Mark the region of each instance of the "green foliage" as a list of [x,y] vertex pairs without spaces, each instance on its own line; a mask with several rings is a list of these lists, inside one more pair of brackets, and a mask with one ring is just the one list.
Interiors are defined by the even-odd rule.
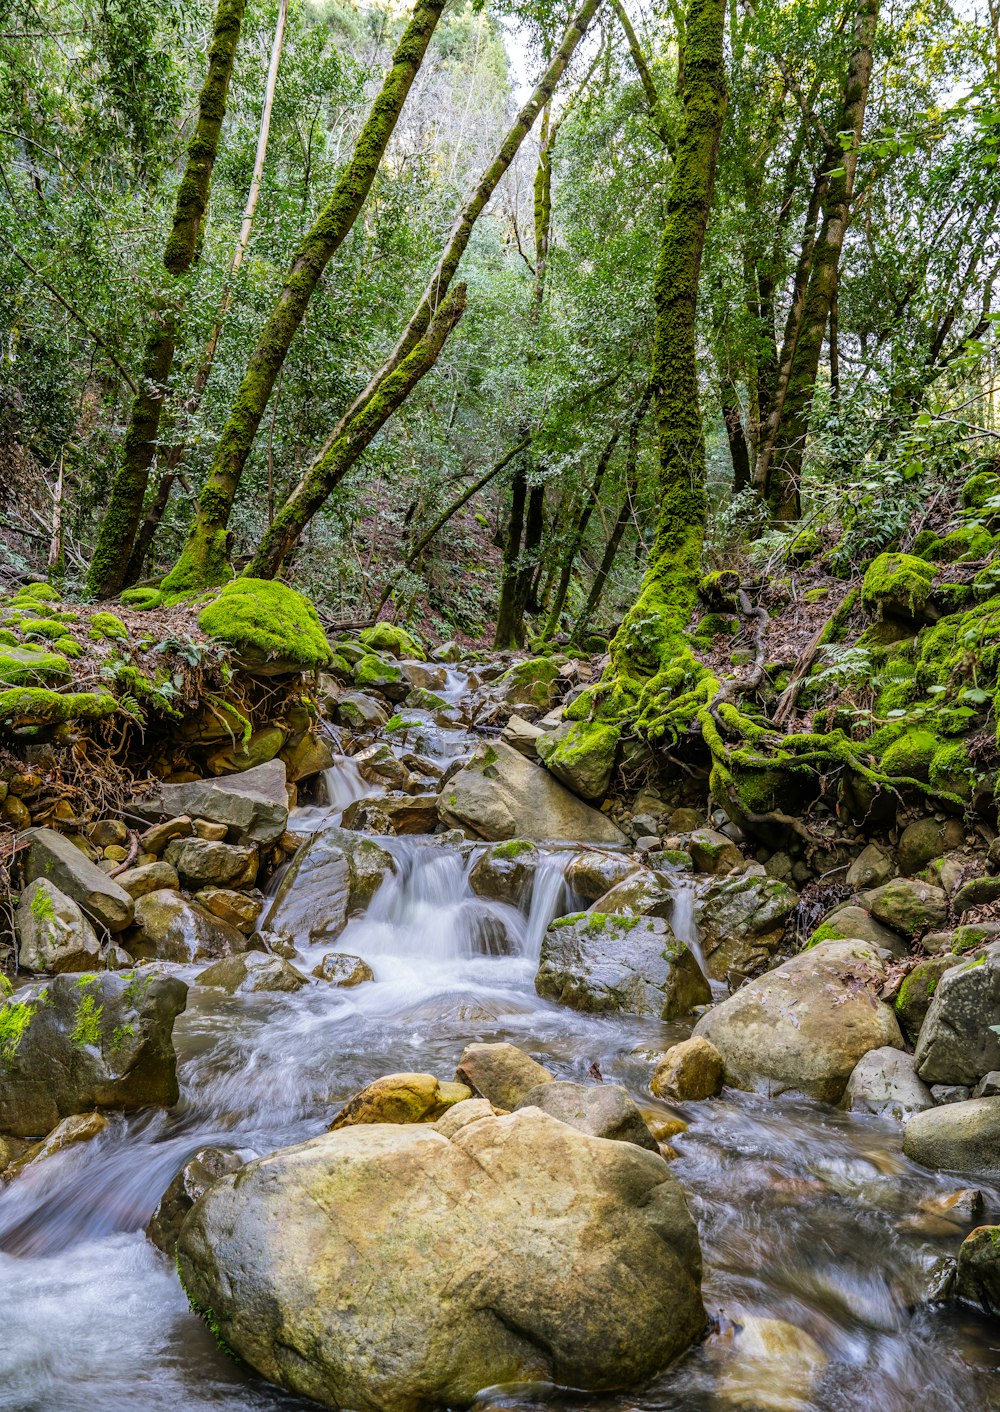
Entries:
[[128,638],[128,631],[126,625],[117,615],[107,611],[101,611],[91,615],[88,622],[88,635],[93,641],[120,640]]

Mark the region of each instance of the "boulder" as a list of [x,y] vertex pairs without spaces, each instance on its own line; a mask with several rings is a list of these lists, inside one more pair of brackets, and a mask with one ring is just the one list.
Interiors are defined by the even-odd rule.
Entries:
[[635,871],[637,865],[634,859],[625,854],[587,850],[573,855],[566,869],[565,878],[568,886],[585,900],[590,902],[595,901]]
[[226,888],[208,887],[197,891],[194,901],[211,914],[247,935],[254,931],[263,908],[263,900],[249,896],[245,893]]
[[903,1136],[903,1151],[906,1156],[928,1168],[975,1174],[995,1178],[1000,1177],[1000,1098],[977,1098],[932,1108],[917,1114],[907,1122]]
[[552,1074],[534,1059],[509,1042],[475,1043],[467,1046],[461,1056],[456,1073],[456,1081],[465,1083],[497,1108],[507,1110],[515,1108],[525,1094],[539,1085],[554,1081]]
[[108,1119],[97,1110],[89,1113],[72,1115],[64,1119],[42,1140],[29,1146],[26,1151],[5,1169],[4,1180],[10,1180],[17,1176],[31,1163],[38,1163],[58,1154],[69,1147],[93,1140],[109,1127]]
[[160,855],[169,842],[177,838],[190,837],[194,832],[193,820],[187,816],[181,816],[158,824],[152,825],[141,834],[139,840],[141,849],[148,854]]
[[313,976],[341,988],[352,988],[358,985],[375,979],[372,969],[365,961],[358,957],[346,953],[330,952],[323,956],[320,962],[312,971]]
[[875,919],[902,935],[912,937],[923,931],[941,928],[947,920],[949,907],[947,895],[942,889],[916,879],[899,878],[861,895],[861,901]]
[[523,840],[512,840],[487,847],[478,857],[469,874],[469,885],[477,896],[516,905],[530,897],[537,869],[542,859],[541,853],[533,843]]
[[344,811],[342,821],[346,830],[374,827],[378,833],[392,832],[398,835],[432,833],[439,821],[438,807],[439,799],[437,794],[425,793],[414,795],[387,795],[353,801]]
[[734,1087],[776,1096],[789,1091],[833,1103],[839,1102],[857,1062],[870,1050],[889,1046],[902,1049],[903,1041],[893,1011],[877,998],[885,978],[885,965],[876,949],[862,942],[828,941],[797,955],[770,972],[752,981],[700,1018],[694,1032],[714,1044],[724,1058],[726,1082]]
[[296,992],[309,983],[308,979],[285,959],[263,952],[254,951],[226,957],[214,963],[196,976],[196,983],[203,986],[219,987],[229,994],[267,992]]
[[905,828],[899,840],[898,851],[900,871],[909,876],[916,874],[934,859],[952,850],[961,848],[965,840],[965,828],[958,818],[935,819],[931,816],[916,821]]
[[160,890],[145,895],[137,901],[135,914],[136,930],[128,939],[128,950],[138,959],[156,959],[183,964],[210,960],[244,951],[248,940],[239,932],[172,890]]
[[287,777],[291,783],[311,778],[334,765],[336,757],[330,740],[324,735],[316,735],[308,731],[288,743],[280,753],[286,767]]
[[543,768],[533,764],[501,739],[480,747],[472,759],[445,784],[439,799],[439,811],[444,822],[454,826],[470,828],[485,839],[497,841],[520,838],[542,841],[625,844],[625,836],[605,815],[587,805]]
[[742,869],[746,861],[737,845],[724,835],[709,828],[702,828],[691,833],[687,841],[687,848],[693,859],[696,871],[717,876],[724,876],[736,868]]
[[656,1152],[658,1146],[639,1110],[623,1086],[606,1083],[587,1085],[569,1081],[544,1082],[526,1093],[516,1106],[515,1111],[533,1106],[586,1134],[615,1141],[629,1142]]
[[435,1122],[452,1106],[472,1098],[472,1089],[462,1082],[440,1082],[435,1076],[425,1073],[398,1073],[379,1078],[348,1100],[330,1123],[328,1132],[357,1124],[402,1124]]
[[886,1047],[872,1050],[863,1056],[851,1074],[843,1100],[843,1106],[850,1111],[871,1113],[904,1121],[915,1113],[934,1106],[934,1101],[929,1089],[916,1074],[912,1056],[897,1048]]
[[121,932],[131,923],[134,913],[133,900],[127,892],[92,862],[63,835],[49,828],[32,828],[24,835],[29,846],[22,865],[28,883],[43,878],[54,885],[60,892],[77,903],[89,917],[112,933]]
[[711,1001],[711,990],[689,948],[675,937],[668,923],[660,918],[583,913],[562,918],[551,925],[543,938],[535,986],[540,997],[584,1011],[623,1013],[671,1019],[688,1013],[696,1006]]
[[828,1356],[812,1336],[803,1329],[785,1321],[739,1311],[734,1351],[720,1373],[714,1408],[731,1408],[737,1412],[801,1412],[819,1405],[815,1398],[815,1386],[829,1362]]
[[261,929],[315,942],[336,940],[353,912],[367,908],[386,876],[396,873],[396,865],[391,855],[371,839],[344,829],[330,828],[315,836],[298,853],[283,878],[273,901],[261,924]]
[[252,732],[246,741],[228,741],[211,752],[206,759],[207,767],[213,776],[222,776],[249,771],[274,759],[282,749],[287,737],[285,731],[275,726],[266,726]]
[[695,1036],[671,1047],[658,1063],[650,1082],[651,1091],[656,1097],[668,1101],[697,1101],[717,1096],[723,1087],[725,1063],[722,1055],[714,1045],[701,1036]]
[[917,1072],[926,1083],[973,1085],[990,1070],[1000,1068],[1000,1036],[990,1027],[1000,1021],[1000,944],[999,940],[986,947],[976,958],[948,968],[939,980],[920,1030],[915,1057]]
[[47,984],[28,987],[0,1004],[0,1131],[24,1138],[47,1135],[63,1118],[97,1108],[132,1109],[154,1104],[170,1106],[177,1101],[176,1058],[171,1039],[174,1019],[186,1006],[187,987],[181,980],[152,971],[59,975]]
[[45,878],[37,878],[22,892],[16,912],[17,953],[18,965],[22,970],[55,974],[63,972],[93,970],[98,962],[101,948],[97,936],[78,904]]
[[175,820],[179,816],[195,817],[226,825],[241,843],[255,843],[265,846],[277,842],[287,826],[288,810],[286,771],[282,760],[271,761],[231,776],[173,784],[162,784],[157,794],[150,799],[133,803],[132,810],[150,821]]
[[669,920],[672,916],[676,894],[664,876],[648,868],[640,867],[633,869],[629,874],[596,900],[587,910],[591,913],[610,915],[635,916],[646,915],[655,916]]
[[838,908],[824,918],[808,940],[810,946],[829,940],[859,940],[897,956],[905,955],[908,947],[902,936],[874,919],[865,908],[854,904]]
[[970,909],[994,903],[1000,899],[1000,876],[981,876],[969,879],[960,886],[954,896],[953,905],[956,915],[961,916]]
[[1000,1314],[1000,1225],[977,1226],[964,1240],[959,1250],[955,1279],[952,1291],[954,1297],[974,1305],[994,1317]]
[[372,734],[388,723],[389,715],[383,705],[370,696],[361,692],[353,691],[340,698],[338,702],[335,715],[336,723],[360,734]]
[[714,979],[738,982],[767,968],[773,961],[784,940],[786,924],[797,906],[798,896],[794,889],[778,879],[744,874],[708,885],[694,908],[700,942],[709,976]]
[[618,727],[605,723],[585,721],[565,721],[546,733],[536,744],[537,755],[556,778],[580,798],[598,803],[606,797],[614,769],[620,732]]
[[146,1228],[146,1235],[158,1248],[173,1259],[175,1253],[177,1238],[184,1219],[191,1208],[220,1177],[237,1172],[244,1164],[244,1159],[235,1153],[219,1147],[208,1147],[200,1149],[188,1160],[170,1183],[160,1200]]
[[153,891],[164,889],[179,889],[180,881],[177,871],[172,865],[163,860],[150,863],[142,864],[128,869],[115,878],[119,885],[135,900]]
[[542,728],[515,715],[510,717],[501,734],[501,739],[508,745],[533,762],[537,762],[537,743],[546,733]]
[[903,979],[894,1002],[894,1008],[901,1025],[908,1039],[915,1044],[936,990],[946,972],[962,964],[961,957],[948,954],[931,956],[919,962]]
[[846,883],[854,891],[870,890],[882,885],[895,877],[898,870],[890,856],[875,843],[867,845],[849,867],[846,874]]
[[253,884],[256,878],[258,862],[257,848],[252,845],[235,845],[195,838],[172,841],[165,850],[164,860],[176,869],[183,883],[190,888],[237,886],[248,886]]
[[704,1328],[698,1237],[679,1185],[661,1157],[630,1144],[590,1137],[536,1109],[464,1123],[448,1137],[435,1125],[354,1125],[255,1161],[214,1184],[189,1212],[177,1243],[177,1266],[188,1296],[230,1348],[263,1377],[330,1407],[383,1412],[417,1412],[430,1406],[468,1406],[483,1388],[512,1383],[553,1383],[593,1392],[643,1383],[688,1347]]

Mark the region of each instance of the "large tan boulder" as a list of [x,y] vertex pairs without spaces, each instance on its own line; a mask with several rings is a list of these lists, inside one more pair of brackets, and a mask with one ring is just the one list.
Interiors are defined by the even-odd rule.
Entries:
[[328,1131],[359,1124],[400,1124],[434,1122],[454,1105],[472,1098],[472,1090],[467,1085],[456,1082],[441,1082],[432,1074],[405,1072],[380,1077],[351,1097],[330,1123]]
[[747,984],[700,1019],[693,1032],[714,1044],[724,1058],[726,1082],[731,1086],[775,1096],[788,1091],[833,1103],[840,1101],[856,1064],[869,1050],[890,1046],[901,1050],[904,1043],[893,1011],[878,998],[885,978],[885,965],[876,949],[863,942],[828,941],[806,951]]
[[189,1296],[229,1346],[263,1377],[327,1406],[369,1412],[421,1412],[428,1407],[469,1405],[481,1389],[503,1383],[554,1383],[595,1391],[642,1384],[692,1344],[705,1326],[698,1237],[681,1189],[661,1156],[627,1143],[588,1136],[535,1108],[513,1114],[437,1126],[375,1124],[348,1127],[255,1161],[211,1186],[185,1219],[176,1248],[179,1273]]

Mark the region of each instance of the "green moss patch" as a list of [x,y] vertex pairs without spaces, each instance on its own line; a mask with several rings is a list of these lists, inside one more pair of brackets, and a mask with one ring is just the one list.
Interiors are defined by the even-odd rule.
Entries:
[[94,641],[127,639],[128,635],[127,627],[117,615],[102,610],[91,615],[88,626],[88,636]]
[[327,666],[332,655],[314,606],[302,595],[281,583],[253,578],[242,578],[225,585],[199,615],[199,627],[210,637],[232,649],[248,666],[277,673],[291,671],[313,672]]
[[62,693],[40,687],[21,687],[0,691],[0,723],[10,726],[64,723],[73,720],[95,720],[107,718],[118,709],[118,703],[109,692]]
[[67,679],[70,675],[69,664],[64,656],[47,649],[26,644],[21,646],[6,645],[0,648],[0,683],[13,686],[56,682]]
[[426,661],[425,653],[416,638],[403,627],[385,622],[380,622],[359,632],[359,641],[366,647],[375,652],[387,652],[398,659]]
[[120,601],[125,605],[140,611],[152,610],[163,605],[165,596],[161,589],[151,587],[141,587],[124,590],[120,596]]
[[402,681],[402,672],[394,663],[390,663],[375,655],[369,654],[362,658],[353,668],[353,680],[359,688],[376,688],[393,685]]
[[935,573],[934,566],[912,555],[892,553],[883,553],[874,560],[866,572],[862,587],[862,604],[870,612],[878,612],[881,617],[901,617],[918,620],[926,607]]

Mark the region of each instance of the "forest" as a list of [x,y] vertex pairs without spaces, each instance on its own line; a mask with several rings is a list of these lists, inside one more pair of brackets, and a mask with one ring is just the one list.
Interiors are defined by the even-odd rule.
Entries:
[[0,0],[0,1271],[10,1325],[0,1356],[0,1408],[360,1409],[383,1412],[582,1406],[595,1412],[931,1412],[1000,1407],[1000,313],[1000,0],[68,0]]

